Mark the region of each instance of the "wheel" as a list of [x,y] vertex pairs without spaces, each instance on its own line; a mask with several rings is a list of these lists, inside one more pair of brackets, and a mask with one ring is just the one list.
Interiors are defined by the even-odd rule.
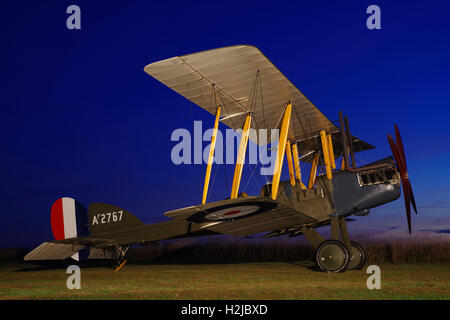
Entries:
[[366,262],[367,257],[366,253],[364,249],[359,243],[352,241],[349,243],[351,244],[350,249],[351,256],[349,265],[348,265],[347,269],[352,270],[358,270],[362,269],[362,268]]
[[335,240],[327,240],[320,244],[316,251],[315,256],[316,263],[321,270],[327,272],[340,272],[344,271],[347,267],[350,261],[350,255],[349,251],[343,243],[339,241]]

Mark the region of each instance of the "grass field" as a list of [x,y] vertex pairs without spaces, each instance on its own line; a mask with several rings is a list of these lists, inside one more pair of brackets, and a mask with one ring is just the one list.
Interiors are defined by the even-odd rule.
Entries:
[[2,261],[0,265],[0,299],[392,299],[450,299],[450,263],[381,263],[381,290],[369,290],[366,286],[366,281],[369,275],[364,270],[333,274],[318,272],[310,261],[296,262],[272,262],[221,264],[187,264],[183,265],[169,264],[148,264],[136,262],[127,264],[119,273],[105,266],[92,265],[81,268],[81,290],[68,290],[66,286],[67,275],[65,268],[46,268],[18,262]]
[[[68,290],[66,284],[67,278],[66,267],[75,262],[69,261],[58,267],[45,267],[22,262],[27,250],[0,249],[0,299],[199,299],[203,300],[218,299],[399,299],[450,299],[450,242],[441,239],[435,240],[414,239],[410,240],[368,241],[358,239],[365,246],[368,256],[368,263],[363,270],[332,274],[319,272],[311,260],[314,253],[313,247],[297,239],[284,240],[238,239],[221,237],[202,241],[184,239],[159,243],[154,245],[132,247],[128,253],[129,263],[119,272],[114,272],[107,261],[86,261],[81,264],[81,290]],[[367,278],[366,267],[373,264],[381,266],[381,290],[368,290],[366,284]]]

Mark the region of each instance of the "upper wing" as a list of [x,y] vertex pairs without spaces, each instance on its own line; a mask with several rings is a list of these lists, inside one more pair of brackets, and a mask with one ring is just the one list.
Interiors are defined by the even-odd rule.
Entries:
[[[338,128],[317,109],[261,52],[257,47],[246,45],[236,45],[172,58],[149,64],[143,69],[149,74],[172,89],[214,115],[217,108],[212,103],[212,89],[215,88],[217,93],[217,104],[223,105],[222,122],[234,129],[241,128],[247,112],[253,112],[256,129],[272,129],[277,127],[287,103],[292,100],[293,106],[288,139],[292,142],[301,141],[313,138],[317,139],[321,130],[325,129],[328,133],[339,132]],[[254,136],[250,135],[250,139],[256,143],[263,144],[267,142]]]
[[284,205],[267,197],[247,197],[245,198],[229,199],[203,205],[199,205],[167,212],[163,215],[176,219],[183,219],[195,224],[199,224],[201,229],[208,230],[219,233],[237,236],[242,236],[281,229],[308,224],[317,223],[316,219]]

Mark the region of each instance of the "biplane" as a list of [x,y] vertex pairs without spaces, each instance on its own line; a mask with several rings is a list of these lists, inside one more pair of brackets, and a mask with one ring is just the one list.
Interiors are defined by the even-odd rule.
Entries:
[[[77,200],[67,197],[56,200],[51,209],[51,225],[55,240],[45,242],[27,255],[24,260],[50,260],[72,258],[78,260],[84,257],[113,259],[118,271],[126,261],[126,252],[131,245],[169,239],[216,234],[238,236],[260,235],[265,238],[280,236],[296,237],[302,235],[315,247],[314,259],[318,267],[325,272],[338,272],[362,268],[366,260],[365,250],[359,243],[350,240],[346,224],[352,215],[365,217],[370,209],[398,199],[403,188],[408,228],[411,234],[411,203],[416,214],[417,210],[408,173],[403,143],[397,126],[395,126],[395,140],[389,133],[387,137],[393,155],[377,161],[358,167],[355,160],[355,154],[375,147],[351,134],[348,119],[340,110],[337,124],[331,121],[253,45],[235,45],[171,58],[149,64],[143,69],[150,75],[214,116],[215,120],[206,170],[202,200],[200,204],[163,213],[169,220],[159,223],[147,225],[128,211],[114,205],[99,203],[90,204],[87,211]],[[251,128],[279,130],[278,144],[272,147],[276,157],[272,179],[264,185],[258,195],[249,196],[244,192],[239,192],[248,141],[262,145],[269,142],[255,135],[248,135]],[[242,130],[230,195],[219,201],[207,202],[211,170],[214,160],[215,141],[219,122],[235,130]],[[281,173],[285,157],[288,165],[289,179],[281,182]],[[330,238],[326,239],[315,230],[330,225]],[[309,168],[309,181],[303,181],[300,162]],[[217,103],[211,103],[213,94]]]

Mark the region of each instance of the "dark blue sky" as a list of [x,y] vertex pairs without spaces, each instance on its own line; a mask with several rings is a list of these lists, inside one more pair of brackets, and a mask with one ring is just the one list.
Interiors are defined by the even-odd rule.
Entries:
[[[206,2],[140,1],[4,1],[0,3],[1,65],[1,161],[0,246],[33,246],[50,239],[50,206],[60,196],[74,197],[86,206],[93,201],[111,203],[129,209],[145,222],[163,221],[162,212],[200,202],[205,165],[175,166],[170,162],[170,152],[175,143],[170,141],[171,132],[177,128],[192,129],[192,120],[204,120],[204,127],[213,125],[213,117],[155,80],[143,71],[144,65],[166,58],[229,45],[242,44],[256,45],[330,120],[336,120],[339,108],[348,114],[353,133],[378,148],[358,155],[360,159],[369,162],[391,154],[385,137],[398,123],[404,139],[410,173],[420,213],[412,222],[433,228],[448,222],[450,202],[450,172],[448,164],[450,153],[449,105],[450,99],[450,1],[300,1],[284,2],[210,1]],[[406,226],[402,199],[374,211],[365,221],[391,221],[398,219]],[[68,30],[66,8],[73,3],[81,7],[81,30]],[[368,30],[366,9],[371,3],[381,7],[381,30]],[[224,168],[219,168],[211,200],[226,198]],[[233,168],[227,166],[229,184]],[[256,188],[249,188],[250,193],[257,192]]]

